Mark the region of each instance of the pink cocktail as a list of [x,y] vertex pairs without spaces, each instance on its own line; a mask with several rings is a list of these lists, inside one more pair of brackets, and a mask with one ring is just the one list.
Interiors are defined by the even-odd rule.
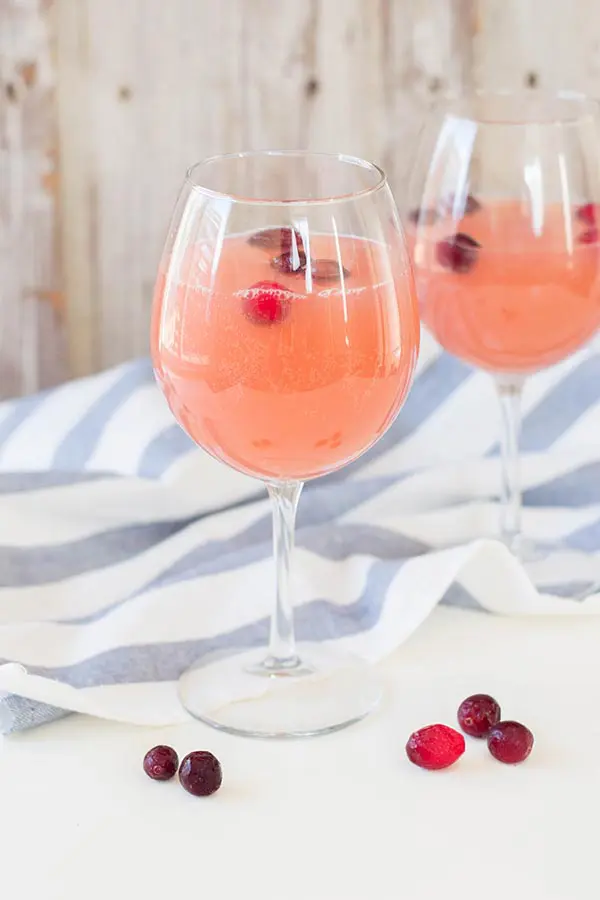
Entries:
[[394,274],[381,245],[365,239],[314,235],[310,239],[311,256],[322,261],[342,260],[320,275],[317,263],[311,279],[272,268],[273,249],[254,245],[248,235],[227,237],[221,246],[217,274],[204,261],[205,246],[190,248],[156,303],[152,331],[152,355],[168,403],[187,432],[200,446],[237,469],[267,480],[309,479],[336,469],[357,457],[386,430],[406,396],[416,362],[419,340],[414,286],[409,270]]
[[[428,228],[422,228],[413,244],[422,319],[445,349],[472,364],[496,373],[531,373],[558,362],[590,340],[600,324],[600,245],[593,227],[579,219],[576,210],[566,221],[563,208],[557,204],[548,205],[544,211],[544,226],[538,234],[532,230],[530,209],[524,204],[507,201],[488,201],[455,222],[442,216]],[[455,234],[470,236],[478,245],[461,247],[460,238],[449,245]]]

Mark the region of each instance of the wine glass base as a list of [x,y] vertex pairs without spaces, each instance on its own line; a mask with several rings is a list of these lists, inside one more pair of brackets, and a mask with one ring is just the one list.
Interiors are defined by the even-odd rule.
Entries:
[[[256,650],[232,656],[212,656],[185,672],[180,679],[178,689],[182,705],[195,718],[215,728],[237,735],[261,738],[293,738],[314,736],[334,732],[361,720],[376,708],[382,696],[381,684],[374,667],[359,658],[315,644],[299,644],[297,664],[281,667],[261,658]],[[232,695],[243,699],[233,702],[227,702]]]

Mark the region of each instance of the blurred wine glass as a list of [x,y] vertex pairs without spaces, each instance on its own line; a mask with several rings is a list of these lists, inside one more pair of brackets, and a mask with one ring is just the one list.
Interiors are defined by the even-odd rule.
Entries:
[[525,378],[568,357],[592,339],[600,324],[600,138],[597,104],[578,94],[478,93],[442,102],[431,115],[424,131],[411,183],[407,232],[414,259],[422,321],[447,351],[490,374],[496,386],[502,417],[501,450],[501,510],[499,536],[525,565],[544,559],[558,549],[547,542],[537,543],[522,533],[519,461],[520,402]]

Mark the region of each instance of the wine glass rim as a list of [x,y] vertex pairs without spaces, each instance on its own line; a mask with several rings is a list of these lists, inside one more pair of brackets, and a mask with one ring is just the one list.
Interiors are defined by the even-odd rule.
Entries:
[[[530,124],[566,125],[579,123],[587,117],[598,118],[600,114],[600,102],[584,92],[573,90],[534,90],[522,88],[489,90],[483,89],[472,89],[447,93],[439,99],[435,105],[444,108],[447,113],[454,114],[459,118],[476,119],[484,124],[508,126],[512,125],[519,126]],[[467,106],[462,117],[460,105],[485,100],[507,101],[512,99],[518,99],[547,108],[561,106],[565,112],[528,117],[524,115],[502,116],[469,114]]]
[[[302,151],[272,150],[268,149],[217,154],[205,158],[191,165],[186,171],[185,182],[190,188],[215,199],[223,199],[238,203],[263,206],[281,206],[285,205],[310,206],[326,205],[356,200],[376,193],[387,185],[387,177],[383,169],[376,164],[357,156],[340,153],[332,153],[317,151]],[[310,158],[334,161],[369,171],[377,177],[374,184],[350,192],[313,197],[294,197],[287,198],[246,196],[231,192],[219,191],[204,185],[195,177],[195,173],[203,167],[226,160],[257,158]]]

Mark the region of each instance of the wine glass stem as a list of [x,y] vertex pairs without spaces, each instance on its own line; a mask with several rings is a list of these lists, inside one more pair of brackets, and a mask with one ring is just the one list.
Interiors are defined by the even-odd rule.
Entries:
[[500,442],[501,460],[501,496],[500,519],[500,536],[509,548],[514,549],[521,532],[521,498],[519,444],[521,425],[521,417],[522,379],[496,379],[496,385],[501,411],[501,438]]
[[295,668],[301,663],[296,652],[291,585],[291,565],[294,542],[295,523],[297,507],[303,484],[299,481],[268,483],[267,488],[272,502],[273,518],[273,536],[276,573],[276,599],[271,621],[268,655],[263,665],[274,670]]

